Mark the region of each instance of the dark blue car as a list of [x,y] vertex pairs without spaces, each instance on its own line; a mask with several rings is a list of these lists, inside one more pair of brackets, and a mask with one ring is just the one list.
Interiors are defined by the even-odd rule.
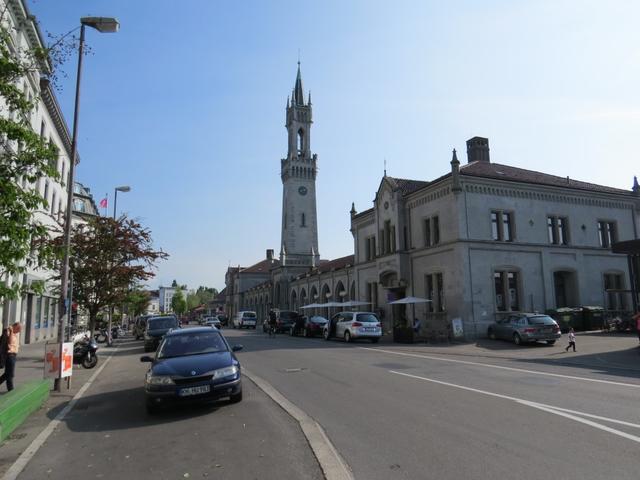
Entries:
[[241,345],[230,347],[223,335],[216,328],[206,327],[173,330],[166,334],[154,357],[145,356],[141,357],[141,362],[151,362],[152,364],[145,377],[145,391],[147,411],[154,414],[161,406],[196,401],[213,401],[228,397],[233,404],[242,400],[241,367],[234,352],[242,349]]

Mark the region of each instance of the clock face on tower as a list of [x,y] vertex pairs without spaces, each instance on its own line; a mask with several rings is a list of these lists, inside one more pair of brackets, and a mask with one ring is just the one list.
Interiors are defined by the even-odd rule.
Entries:
[[300,186],[298,190],[298,193],[303,196],[307,194],[307,188],[304,186]]

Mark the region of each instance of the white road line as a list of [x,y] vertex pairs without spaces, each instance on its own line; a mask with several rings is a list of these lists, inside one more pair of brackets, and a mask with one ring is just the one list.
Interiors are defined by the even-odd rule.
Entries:
[[72,410],[77,402],[84,394],[87,390],[113,357],[113,355],[107,357],[100,367],[80,389],[73,398],[67,405],[47,426],[32,442],[28,447],[11,466],[4,475],[2,480],[15,480],[22,471],[48,438],[65,418],[68,413]]
[[606,384],[640,389],[640,384],[636,384],[620,382],[584,377],[561,374],[509,367],[482,363],[431,356],[427,355],[407,353],[368,347],[357,347],[361,349],[391,354],[395,355],[434,360],[438,361],[462,364],[471,365],[490,368],[539,375],[567,379]]
[[406,373],[391,370],[388,372],[398,375],[411,378],[447,386],[511,401],[527,406],[535,408],[567,418],[636,442],[640,444],[640,437],[618,430],[609,427],[577,416],[576,415],[582,415],[603,420],[635,427],[640,429],[640,425],[633,424],[605,417],[597,417],[585,413],[574,411],[575,415],[568,414],[566,409],[530,401],[523,399],[495,393],[461,385]]

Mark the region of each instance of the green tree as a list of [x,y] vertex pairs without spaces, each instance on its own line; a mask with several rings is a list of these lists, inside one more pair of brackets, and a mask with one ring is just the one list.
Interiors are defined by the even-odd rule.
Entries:
[[202,303],[199,296],[195,293],[189,293],[186,298],[186,302],[187,310],[190,311],[197,307]]
[[[105,308],[123,303],[126,299],[130,285],[148,280],[155,275],[153,268],[157,262],[169,257],[164,251],[154,249],[150,231],[135,221],[122,216],[116,220],[109,217],[97,217],[89,220],[87,224],[78,224],[72,229],[70,266],[74,279],[74,300],[89,313],[89,328],[93,330],[99,313]],[[62,236],[50,241],[56,249],[62,250]]]
[[150,296],[149,292],[140,288],[134,288],[128,292],[126,297],[125,302],[128,306],[129,311],[130,315],[134,317],[141,315],[145,313],[150,301]]
[[173,288],[177,288],[178,286],[178,284],[176,280],[174,279],[172,282],[171,287]]
[[178,289],[175,293],[172,298],[171,305],[173,312],[179,316],[185,313],[187,308],[187,304],[184,296],[181,289]]
[[[37,210],[47,208],[47,202],[40,195],[37,189],[38,181],[44,177],[58,179],[56,168],[58,157],[58,148],[33,131],[29,121],[39,98],[29,98],[26,91],[21,87],[26,76],[34,73],[39,75],[47,64],[48,52],[44,49],[24,51],[11,48],[11,34],[5,27],[0,27],[0,230],[0,277],[7,280],[0,283],[0,301],[15,298],[23,293],[27,286],[22,284],[22,275],[27,269],[39,267],[52,260],[53,251],[45,240],[52,234],[46,226],[35,219],[33,213]],[[0,14],[2,21],[8,13],[5,8]]]

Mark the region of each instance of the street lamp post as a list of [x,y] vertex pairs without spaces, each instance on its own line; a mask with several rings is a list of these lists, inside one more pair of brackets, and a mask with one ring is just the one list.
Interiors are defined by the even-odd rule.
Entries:
[[[72,137],[70,166],[68,175],[67,194],[67,207],[65,213],[64,242],[64,257],[61,275],[61,290],[59,304],[58,338],[60,354],[60,364],[61,366],[66,319],[72,305],[67,305],[69,285],[69,265],[73,201],[73,193],[75,170],[75,166],[77,159],[77,140],[79,113],[81,76],[84,47],[85,27],[89,26],[103,33],[118,32],[119,24],[115,18],[105,17],[81,17],[80,37],[78,50],[79,54],[77,72]],[[55,379],[54,388],[57,392],[61,390],[61,380],[60,375]]]
[[117,195],[118,191],[125,193],[130,191],[131,190],[130,186],[120,186],[115,188],[114,199],[114,204],[113,217],[114,221],[116,219]]
[[[107,335],[107,345],[112,347],[112,320],[114,312],[114,307],[115,306],[111,305],[109,311],[109,317]],[[115,188],[114,193],[114,202],[113,219],[116,220],[117,204],[117,195],[118,191],[125,193],[131,190],[130,186],[124,185],[126,186],[120,186]]]

